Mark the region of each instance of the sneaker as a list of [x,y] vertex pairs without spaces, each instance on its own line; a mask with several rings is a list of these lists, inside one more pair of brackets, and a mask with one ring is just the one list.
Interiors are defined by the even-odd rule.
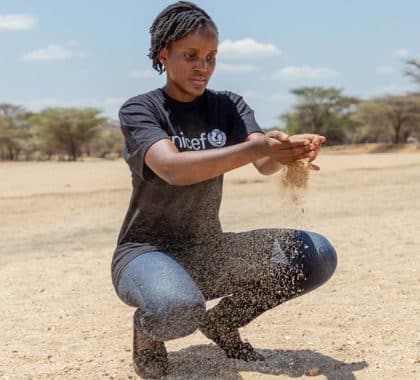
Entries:
[[220,334],[215,327],[212,327],[207,324],[200,326],[200,331],[208,338],[217,344],[225,353],[228,358],[229,358],[247,361],[264,361],[265,357],[256,351],[255,350],[250,343],[244,342],[242,341],[238,330],[234,330],[225,334]]
[[150,378],[155,379],[163,377],[167,374],[168,364],[167,352],[164,343],[157,341],[153,342],[152,346],[144,349],[138,349],[136,344],[138,331],[134,324],[133,343],[133,367],[137,375],[143,378]]

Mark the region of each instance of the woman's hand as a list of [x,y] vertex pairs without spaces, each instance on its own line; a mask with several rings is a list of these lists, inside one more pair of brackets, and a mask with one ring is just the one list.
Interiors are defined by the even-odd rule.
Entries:
[[325,136],[320,135],[316,134],[297,134],[289,137],[291,141],[305,140],[309,140],[314,146],[314,150],[312,151],[308,154],[309,162],[310,162],[314,161],[319,153],[321,146],[326,140]]
[[304,135],[297,135],[289,137],[288,135],[279,131],[271,131],[265,134],[267,150],[266,154],[274,160],[284,165],[289,165],[294,163],[299,160],[306,159],[311,159],[315,153],[316,145],[311,142],[311,140],[318,141],[309,134],[307,139]]

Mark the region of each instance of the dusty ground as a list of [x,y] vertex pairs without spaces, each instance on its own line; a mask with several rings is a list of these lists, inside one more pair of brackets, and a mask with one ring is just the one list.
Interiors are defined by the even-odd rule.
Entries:
[[[335,276],[320,289],[284,304],[260,317],[243,330],[242,334],[266,356],[266,363],[250,364],[226,359],[218,349],[199,333],[168,343],[171,379],[279,379],[302,378],[313,366],[320,369],[319,379],[420,379],[419,334],[420,154],[408,153],[376,154],[330,154],[320,156],[321,172],[311,176],[310,185],[299,204],[290,204],[289,195],[280,189],[278,177],[261,177],[249,166],[227,175],[221,216],[225,229],[237,231],[270,226],[289,226],[315,230],[327,236],[337,248],[339,263]],[[121,160],[77,163],[0,163],[0,198],[1,212],[0,239],[0,342],[0,379],[135,379],[131,364],[132,310],[119,301],[112,288],[110,277],[110,261],[117,234],[128,203],[130,188],[128,170]]]

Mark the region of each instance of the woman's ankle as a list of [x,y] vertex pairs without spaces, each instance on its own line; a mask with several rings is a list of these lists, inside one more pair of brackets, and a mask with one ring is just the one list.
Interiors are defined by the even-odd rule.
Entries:
[[142,332],[135,328],[134,329],[134,337],[135,345],[138,350],[142,350],[152,348],[154,348],[158,342],[154,340]]

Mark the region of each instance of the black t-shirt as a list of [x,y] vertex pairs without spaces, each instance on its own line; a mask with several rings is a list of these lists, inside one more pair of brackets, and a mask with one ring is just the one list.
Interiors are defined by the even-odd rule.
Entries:
[[[144,162],[145,152],[160,139],[168,139],[174,143],[180,151],[215,149],[243,142],[250,133],[262,131],[255,120],[253,111],[241,97],[231,92],[219,92],[208,89],[193,101],[187,103],[179,102],[171,98],[161,89],[157,89],[130,99],[120,108],[119,116],[125,143],[123,155],[131,170],[133,190],[128,210],[123,223],[118,240],[118,246],[113,258],[112,267],[113,280],[115,285],[123,267],[136,256],[149,251],[158,250],[165,252],[180,251],[189,244],[202,243],[215,234],[222,232],[218,214],[221,201],[223,176],[192,185],[184,186],[169,185],[154,173]],[[136,249],[117,249],[123,246]]]

